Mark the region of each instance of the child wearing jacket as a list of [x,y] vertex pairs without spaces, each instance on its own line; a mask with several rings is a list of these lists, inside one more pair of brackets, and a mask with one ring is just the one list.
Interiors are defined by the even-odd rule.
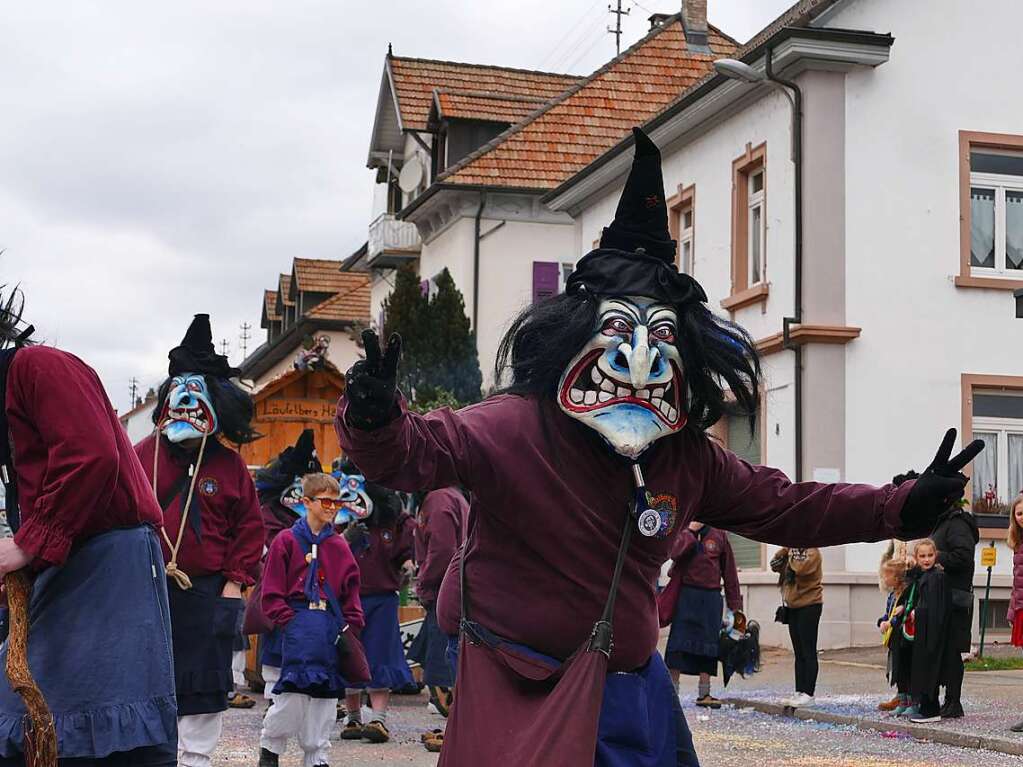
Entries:
[[951,596],[943,570],[937,562],[937,549],[932,539],[923,539],[916,544],[914,555],[916,566],[909,571],[908,576],[911,591],[910,602],[906,609],[903,638],[913,637],[910,688],[914,701],[918,702],[918,711],[909,713],[910,720],[915,723],[931,723],[940,721],[939,687],[948,682],[947,669],[943,663],[948,640],[948,625],[951,609]]
[[344,694],[345,682],[340,673],[337,639],[346,628],[359,634],[364,622],[359,594],[360,578],[358,565],[345,539],[334,531],[333,521],[339,507],[340,486],[332,476],[316,472],[302,479],[303,501],[307,514],[274,539],[269,550],[263,576],[262,607],[266,616],[283,631],[281,674],[273,692],[273,704],[266,712],[261,735],[260,767],[278,767],[279,755],[285,752],[289,737],[295,737],[304,753],[304,767],[326,767],[330,736],[335,719],[336,700]]

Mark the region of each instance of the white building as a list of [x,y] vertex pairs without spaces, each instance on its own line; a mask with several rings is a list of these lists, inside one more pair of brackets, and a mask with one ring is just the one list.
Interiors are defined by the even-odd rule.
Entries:
[[[1014,318],[1011,290],[1023,284],[1023,105],[1006,97],[1015,30],[1023,20],[1023,6],[1011,0],[992,0],[980,7],[951,0],[809,0],[797,4],[734,55],[762,74],[770,56],[775,76],[794,81],[803,97],[803,234],[801,318],[786,330],[787,318],[796,318],[795,177],[791,138],[792,109],[783,89],[710,75],[645,126],[664,154],[664,172],[675,233],[683,244],[684,266],[702,283],[716,308],[750,330],[762,352],[768,390],[756,435],[737,421],[720,430],[732,449],[806,479],[879,483],[910,467],[924,468],[947,426],[959,427],[963,442],[980,435],[990,444],[973,469],[975,510],[989,485],[1004,504],[1023,489],[1023,366],[1011,353],[1023,340],[1023,327]],[[876,574],[881,545],[860,544],[825,549],[826,591],[822,646],[874,643],[879,605]],[[543,198],[548,207],[576,219],[577,258],[612,216],[632,155],[625,140]],[[754,616],[765,619],[778,601],[774,575],[763,570],[772,548],[753,544],[741,547],[747,568],[742,574]],[[1002,543],[989,622],[1003,628],[1012,557]],[[957,56],[964,40],[984,41],[984,57]],[[985,531],[984,540],[1005,538],[1004,528]],[[801,391],[797,396],[796,350],[801,356]],[[780,627],[770,627],[765,638],[780,638]]]

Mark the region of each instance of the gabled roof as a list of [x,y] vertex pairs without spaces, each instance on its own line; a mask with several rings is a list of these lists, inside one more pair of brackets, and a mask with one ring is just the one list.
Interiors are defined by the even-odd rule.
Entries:
[[370,283],[366,274],[357,275],[349,273],[353,276],[358,276],[362,278],[362,284],[345,292],[341,292],[319,304],[305,315],[311,319],[347,321],[368,324],[370,316],[371,290]]
[[688,51],[680,16],[676,14],[620,55],[525,119],[468,156],[438,177],[438,182],[447,185],[463,185],[545,190],[553,188],[585,166],[628,134],[632,126],[644,123],[677,98],[678,94],[711,72],[713,59],[734,54],[738,44],[711,25],[709,29],[710,54]]
[[277,311],[277,291],[269,290],[264,290],[264,297],[261,320],[261,328],[267,328],[270,322],[282,320],[282,316]]
[[450,91],[496,93],[532,97],[543,101],[550,100],[581,79],[577,76],[513,68],[394,56],[388,53],[387,64],[401,127],[405,130],[427,130],[427,122],[435,89]]
[[349,291],[361,286],[369,278],[364,274],[355,274],[348,272],[341,272],[342,260],[295,258],[293,262],[290,290],[290,296],[293,301],[299,292],[328,293],[332,294]]
[[506,123],[510,124],[518,122],[544,105],[547,101],[542,98],[494,93],[436,89],[434,93],[434,102],[431,108],[429,121],[431,125],[437,120],[448,119],[464,119]]
[[279,276],[279,283],[276,302],[277,311],[281,313],[281,307],[285,307],[294,306],[294,301],[291,297],[291,284],[292,282],[291,275],[282,273]]

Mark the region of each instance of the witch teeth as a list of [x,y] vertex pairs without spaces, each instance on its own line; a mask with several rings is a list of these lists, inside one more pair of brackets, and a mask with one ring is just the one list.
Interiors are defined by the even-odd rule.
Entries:
[[597,398],[597,393],[592,390],[585,392],[584,403],[588,405],[596,404]]
[[584,394],[582,390],[576,389],[572,389],[570,392],[570,397],[573,403],[580,404],[583,402]]
[[619,387],[617,391],[617,397],[626,397],[631,395],[632,393],[630,390],[622,387]]
[[601,389],[606,392],[614,392],[615,388],[614,383],[610,379],[604,378],[600,384]]
[[595,367],[591,369],[591,378],[594,384],[601,385],[604,379],[601,375],[598,369]]
[[599,395],[599,401],[603,403],[608,401],[612,399],[613,395],[607,392],[601,392]]

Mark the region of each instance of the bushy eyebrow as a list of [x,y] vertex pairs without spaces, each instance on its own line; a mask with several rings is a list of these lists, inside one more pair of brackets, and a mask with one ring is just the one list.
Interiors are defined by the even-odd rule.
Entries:
[[634,305],[618,299],[608,299],[608,307],[601,315],[602,319],[612,312],[619,312],[624,314],[637,323],[642,323],[642,310]]
[[673,309],[663,306],[655,306],[651,308],[648,317],[648,324],[652,324],[657,321],[668,321],[673,324],[677,324],[677,317]]

